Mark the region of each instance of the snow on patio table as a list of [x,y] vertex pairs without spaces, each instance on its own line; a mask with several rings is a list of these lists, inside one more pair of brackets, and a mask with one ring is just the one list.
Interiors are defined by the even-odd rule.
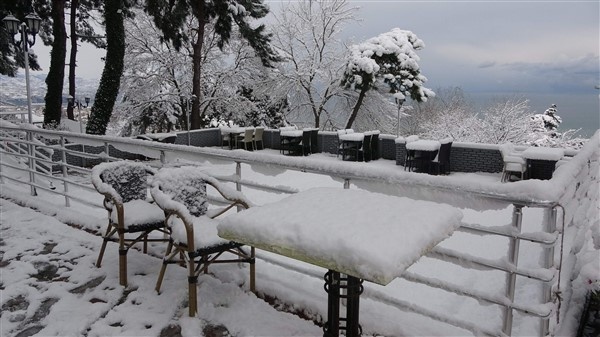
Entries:
[[451,206],[357,190],[348,190],[333,188],[315,188],[292,196],[275,203],[249,209],[224,218],[218,226],[219,235],[224,238],[244,243],[269,251],[384,285],[390,282],[439,242],[450,236],[460,225],[463,213]]

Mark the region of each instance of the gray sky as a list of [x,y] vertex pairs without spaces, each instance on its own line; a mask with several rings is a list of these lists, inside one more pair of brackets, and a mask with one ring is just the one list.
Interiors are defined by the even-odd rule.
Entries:
[[[592,129],[600,128],[599,106],[599,90],[594,87],[600,84],[600,0],[582,1],[397,1],[351,1],[351,5],[361,7],[357,12],[360,23],[346,27],[342,37],[352,42],[360,42],[396,27],[412,31],[425,42],[426,48],[420,52],[422,73],[429,79],[426,85],[432,89],[459,86],[468,93],[481,97],[487,96],[520,94],[530,98],[533,110],[541,112],[552,103],[556,103],[562,116],[570,110],[577,110],[578,118],[584,115],[585,124],[592,123]],[[102,70],[100,59],[103,52],[84,46],[79,57],[78,77],[99,78]],[[49,49],[35,46],[43,68],[47,71],[49,63]],[[267,1],[273,11],[277,11],[283,1]]]

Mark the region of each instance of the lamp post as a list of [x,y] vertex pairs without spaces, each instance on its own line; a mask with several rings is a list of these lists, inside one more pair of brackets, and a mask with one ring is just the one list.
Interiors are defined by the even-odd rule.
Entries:
[[[77,106],[78,112],[78,117],[80,128],[80,133],[83,133],[83,125],[81,115],[81,108],[83,104],[79,99],[75,100],[70,94],[68,97],[68,103],[74,106]],[[85,97],[85,106],[83,107],[87,108],[89,104],[90,100],[90,97]]]
[[400,136],[399,132],[400,118],[401,110],[402,106],[405,101],[405,98],[395,98],[396,103],[398,108],[397,113],[397,131],[396,133],[398,137]]
[[[10,34],[12,43],[18,47],[22,47],[24,54],[26,84],[26,88],[28,111],[28,122],[32,124],[32,118],[31,97],[29,75],[29,48],[35,44],[35,39],[40,27],[41,19],[34,11],[25,17],[25,22],[20,22],[17,18],[10,14],[3,19],[4,25]],[[21,40],[17,42],[14,38],[14,35],[20,32],[21,34]],[[32,36],[32,40],[28,38]]]

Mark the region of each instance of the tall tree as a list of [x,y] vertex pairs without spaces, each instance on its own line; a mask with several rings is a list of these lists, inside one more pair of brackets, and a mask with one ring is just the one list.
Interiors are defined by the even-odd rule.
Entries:
[[343,71],[343,58],[345,46],[339,39],[339,34],[346,24],[357,21],[354,15],[356,8],[350,6],[348,0],[330,0],[324,1],[303,0],[282,5],[280,12],[275,15],[276,23],[273,35],[274,41],[283,58],[281,75],[276,84],[287,89],[294,110],[300,117],[307,114],[312,116],[316,128],[321,127],[321,116],[327,112],[328,105],[339,94],[342,89],[339,85],[339,79]]
[[[71,0],[69,5],[70,13],[70,55],[69,60],[68,87],[69,95],[74,98],[76,97],[76,85],[75,81],[77,62],[78,42],[79,40],[93,44],[96,48],[106,48],[106,44],[103,38],[96,36],[94,28],[90,22],[90,12],[101,8],[103,2],[99,0]],[[67,106],[67,117],[72,120],[75,119],[73,111],[74,105],[72,101]]]
[[350,56],[348,60],[341,84],[352,91],[358,90],[358,97],[346,124],[345,128],[351,128],[354,121],[369,90],[378,89],[377,82],[383,82],[395,99],[404,99],[408,96],[417,102],[426,101],[428,97],[434,96],[434,92],[423,86],[427,79],[420,72],[420,68],[418,64],[419,58],[415,51],[424,48],[424,43],[413,32],[395,28],[390,31],[368,40],[363,43],[350,46]]
[[121,76],[123,72],[123,68],[125,49],[124,15],[129,11],[125,1],[121,0],[105,0],[104,19],[106,33],[107,49],[104,67],[91,111],[90,117],[87,124],[86,133],[104,135],[119,91]]
[[51,16],[53,21],[52,28],[54,38],[52,44],[50,67],[46,78],[47,92],[45,98],[44,125],[59,125],[62,113],[62,92],[64,81],[64,73],[66,53],[66,38],[65,17],[64,13],[65,5],[65,0],[52,0]]
[[230,39],[234,22],[238,26],[241,36],[246,39],[265,65],[270,65],[279,59],[270,46],[270,34],[265,33],[265,25],[260,25],[255,28],[251,27],[250,20],[264,17],[269,12],[262,0],[174,0],[167,2],[163,0],[147,0],[146,11],[153,16],[157,27],[162,31],[164,39],[172,42],[176,49],[189,37],[183,32],[187,16],[191,14],[197,20],[196,39],[192,41],[193,59],[192,97],[199,98],[192,101],[191,129],[197,129],[201,127],[203,117],[201,112],[202,90],[201,76],[202,70],[202,52],[206,25],[214,20],[215,31],[218,37],[218,45],[221,49]]

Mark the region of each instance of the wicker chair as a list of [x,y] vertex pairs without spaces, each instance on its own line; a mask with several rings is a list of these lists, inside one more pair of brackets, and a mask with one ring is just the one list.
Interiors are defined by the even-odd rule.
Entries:
[[[197,311],[197,296],[196,289],[198,274],[207,273],[209,265],[216,263],[250,263],[250,290],[254,292],[255,288],[254,247],[245,248],[242,244],[221,239],[217,234],[217,222],[214,218],[237,206],[248,209],[250,203],[241,193],[223,186],[215,179],[199,171],[197,167],[189,166],[177,168],[163,168],[152,180],[153,187],[151,193],[156,202],[165,212],[167,216],[167,224],[171,231],[169,242],[156,285],[156,292],[160,291],[165,272],[168,264],[186,264],[188,272],[189,315],[194,316]],[[224,199],[226,207],[208,211],[207,191],[207,185],[212,186]],[[228,255],[223,253],[232,253]]]
[[[148,178],[157,173],[154,169],[144,164],[130,161],[119,161],[108,163],[102,163],[95,166],[92,171],[92,182],[98,192],[104,195],[104,206],[108,212],[108,225],[103,236],[103,243],[95,266],[100,267],[108,241],[119,242],[119,279],[121,285],[127,286],[127,252],[134,244],[143,241],[143,252],[147,253],[147,242],[152,241],[168,241],[164,238],[167,231],[165,224],[165,215],[161,208],[149,200],[148,186]],[[156,230],[164,233],[159,237],[149,239],[149,233]]]

